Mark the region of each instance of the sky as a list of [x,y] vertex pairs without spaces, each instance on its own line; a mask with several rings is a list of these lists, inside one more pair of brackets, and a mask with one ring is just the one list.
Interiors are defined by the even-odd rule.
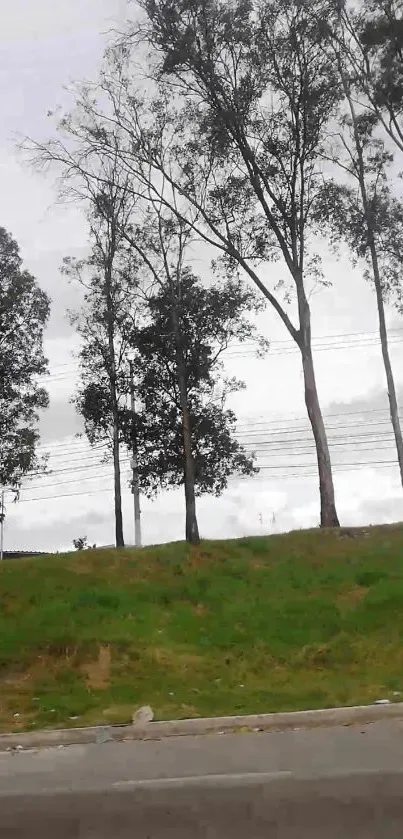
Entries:
[[[58,204],[52,177],[33,173],[15,146],[22,135],[40,139],[50,136],[54,124],[47,112],[70,104],[67,87],[73,80],[95,79],[111,30],[123,25],[128,13],[128,0],[70,0],[67,5],[48,0],[15,0],[8,7],[0,32],[0,223],[17,238],[25,264],[52,298],[52,314],[44,345],[50,362],[50,407],[41,420],[41,451],[50,453],[49,467],[53,470],[47,477],[37,477],[24,487],[18,504],[8,504],[5,528],[5,549],[46,550],[71,550],[73,539],[86,535],[92,544],[112,544],[114,536],[111,466],[105,466],[78,435],[82,428],[71,401],[76,384],[76,338],[65,311],[79,305],[79,294],[59,271],[64,255],[85,255],[87,246],[86,227],[79,206]],[[332,288],[316,290],[311,299],[316,369],[321,402],[328,428],[335,471],[337,505],[343,525],[379,523],[402,519],[403,502],[387,409],[387,398],[377,332],[375,297],[358,269],[352,269],[347,252],[338,259],[321,245],[325,274]],[[300,359],[277,315],[269,309],[259,317],[259,330],[272,342],[267,358],[259,361],[250,349],[228,353],[227,370],[245,381],[246,389],[231,401],[239,419],[239,434],[249,450],[256,446],[262,470],[254,480],[232,480],[221,499],[205,497],[197,501],[201,536],[223,538],[317,526],[319,518],[318,487],[312,441],[305,416]],[[181,489],[142,503],[144,542],[155,543],[183,538],[184,507]],[[391,353],[400,400],[403,405],[403,319],[390,309]],[[124,462],[123,507],[127,544],[133,541],[133,503],[128,487],[128,464]],[[281,278],[281,268],[267,267],[274,282]]]

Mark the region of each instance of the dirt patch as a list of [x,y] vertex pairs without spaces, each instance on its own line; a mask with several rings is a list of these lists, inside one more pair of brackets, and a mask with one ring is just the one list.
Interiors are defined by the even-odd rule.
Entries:
[[33,675],[30,671],[26,671],[28,672],[8,674],[0,678],[0,685],[7,687],[12,687],[17,690],[26,691],[30,689],[32,685]]
[[189,553],[184,564],[184,569],[188,571],[197,568],[205,566],[211,558],[202,548],[191,548]]
[[[0,692],[7,687],[23,693],[29,693],[33,688],[35,682],[39,681],[51,673],[55,674],[66,669],[66,667],[74,667],[77,653],[76,649],[69,649],[64,646],[62,652],[57,645],[52,645],[52,651],[45,654],[39,654],[32,658],[30,663],[25,670],[19,668],[12,664],[4,669],[0,676]],[[52,652],[54,646],[56,653]]]
[[181,711],[181,715],[185,718],[196,718],[200,716],[195,706],[187,704],[181,704],[180,707]]
[[336,601],[338,606],[343,610],[348,609],[352,609],[362,601],[368,592],[368,588],[363,586],[355,586],[350,589],[346,591],[341,592],[338,596]]
[[113,724],[122,724],[131,722],[133,713],[136,709],[133,704],[119,704],[103,709],[101,715],[100,715],[99,711],[96,711],[95,723],[101,721]]
[[107,646],[100,646],[97,660],[82,665],[81,669],[85,676],[87,684],[90,689],[99,690],[107,688],[110,684],[111,668],[111,650],[109,645]]
[[176,651],[164,648],[154,648],[151,652],[151,656],[155,663],[159,665],[174,669],[185,669],[194,667],[199,665],[204,658],[200,654],[184,652],[176,652]]
[[205,604],[201,603],[198,603],[194,608],[194,612],[199,616],[205,616],[208,611],[208,609]]

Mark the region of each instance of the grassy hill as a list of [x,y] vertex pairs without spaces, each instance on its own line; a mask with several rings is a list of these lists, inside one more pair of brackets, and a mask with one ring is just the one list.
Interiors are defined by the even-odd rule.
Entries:
[[67,725],[127,721],[137,706],[150,703],[158,718],[261,712],[368,703],[379,698],[397,699],[403,688],[403,525],[361,530],[295,532],[287,535],[203,543],[197,550],[180,543],[140,550],[99,550],[3,563],[0,569],[0,730]]

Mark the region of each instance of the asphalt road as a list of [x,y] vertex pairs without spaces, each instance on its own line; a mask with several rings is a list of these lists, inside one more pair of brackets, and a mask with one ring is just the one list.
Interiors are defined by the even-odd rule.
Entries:
[[350,839],[403,839],[403,723],[389,722],[359,728],[349,727],[277,733],[175,738],[158,742],[128,742],[0,755],[0,839],[27,839],[36,836],[46,839],[119,839],[191,839],[196,836],[211,839]]

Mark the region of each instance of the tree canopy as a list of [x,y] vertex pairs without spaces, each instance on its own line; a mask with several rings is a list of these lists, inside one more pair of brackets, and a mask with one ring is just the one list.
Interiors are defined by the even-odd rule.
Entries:
[[176,342],[172,326],[172,311],[176,308],[184,367],[186,395],[189,414],[196,495],[211,493],[220,495],[227,485],[228,478],[233,474],[250,475],[254,473],[253,459],[247,455],[236,437],[236,416],[226,405],[227,395],[244,387],[241,381],[224,378],[220,358],[230,340],[247,340],[255,333],[246,315],[261,307],[255,295],[239,281],[226,282],[219,286],[206,287],[189,271],[184,270],[179,287],[173,288],[166,283],[156,288],[149,300],[147,322],[136,330],[133,337],[135,388],[139,404],[132,428],[130,412],[123,412],[123,432],[128,446],[134,437],[136,441],[140,484],[144,492],[152,495],[158,488],[179,486],[183,483],[184,463],[180,384],[178,375]]
[[37,469],[41,462],[36,450],[39,439],[38,423],[39,411],[48,406],[48,396],[44,387],[40,385],[38,378],[47,372],[47,361],[44,354],[43,343],[44,330],[49,316],[50,302],[48,297],[31,274],[23,268],[18,245],[4,228],[0,227],[0,485],[18,492],[23,478]]

